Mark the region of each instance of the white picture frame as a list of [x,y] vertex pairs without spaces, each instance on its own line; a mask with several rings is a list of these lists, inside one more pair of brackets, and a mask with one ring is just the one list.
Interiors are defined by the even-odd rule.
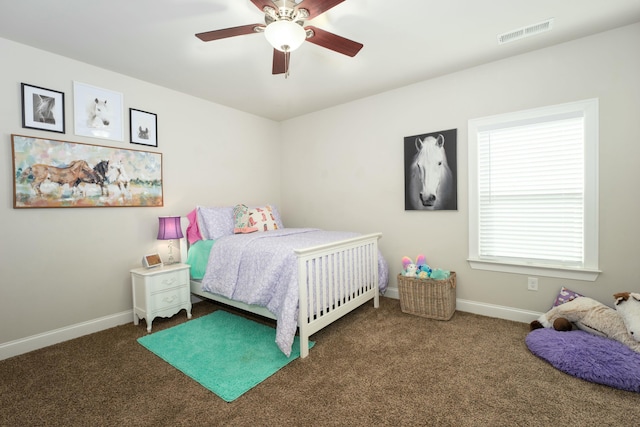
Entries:
[[163,263],[159,254],[160,253],[152,253],[154,254],[149,254],[145,255],[142,259],[142,263],[144,267],[150,269],[150,268],[161,267],[163,266]]
[[76,135],[119,141],[124,141],[124,126],[123,95],[120,93],[100,88],[83,83],[74,81],[74,131]]

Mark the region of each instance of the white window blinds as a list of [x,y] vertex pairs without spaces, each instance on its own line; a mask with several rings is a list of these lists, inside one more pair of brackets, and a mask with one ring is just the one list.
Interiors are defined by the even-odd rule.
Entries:
[[581,101],[469,120],[469,261],[472,268],[517,273],[535,274],[585,280],[596,280],[598,273],[598,99]]
[[520,259],[571,266],[582,266],[584,262],[584,117],[567,117],[550,116],[539,118],[530,123],[516,123],[496,129],[480,131],[478,136],[479,172],[479,253],[482,258],[507,258]]

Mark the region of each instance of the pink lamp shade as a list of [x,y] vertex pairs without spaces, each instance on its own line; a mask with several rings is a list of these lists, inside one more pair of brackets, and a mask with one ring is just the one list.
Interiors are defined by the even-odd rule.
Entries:
[[159,217],[158,240],[164,240],[179,239],[184,237],[181,228],[180,217]]

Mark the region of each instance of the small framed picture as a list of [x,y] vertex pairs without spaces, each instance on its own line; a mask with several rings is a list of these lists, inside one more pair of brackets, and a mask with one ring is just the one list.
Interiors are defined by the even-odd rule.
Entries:
[[130,133],[131,143],[157,147],[158,146],[157,133],[157,114],[152,113],[130,108]]
[[65,133],[65,118],[64,93],[23,83],[21,84],[22,100],[22,127],[61,133]]
[[75,134],[81,136],[85,136],[120,141],[124,141],[124,126],[123,95],[120,93],[96,87],[86,84],[74,81],[74,120]]
[[161,267],[163,264],[161,260],[160,256],[157,252],[153,254],[149,254],[144,256],[142,261],[145,268],[148,268]]

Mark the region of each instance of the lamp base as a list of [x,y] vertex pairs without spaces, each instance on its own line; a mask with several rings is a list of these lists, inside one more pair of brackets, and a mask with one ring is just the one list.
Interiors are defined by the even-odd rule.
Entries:
[[163,264],[167,265],[171,265],[177,263],[177,262],[173,256],[172,250],[173,248],[173,240],[171,239],[169,240],[168,241],[168,258],[166,262]]

